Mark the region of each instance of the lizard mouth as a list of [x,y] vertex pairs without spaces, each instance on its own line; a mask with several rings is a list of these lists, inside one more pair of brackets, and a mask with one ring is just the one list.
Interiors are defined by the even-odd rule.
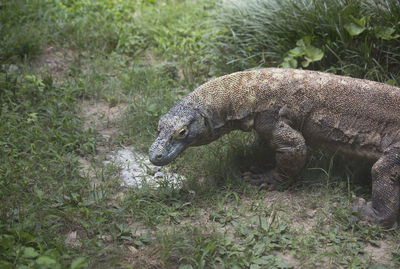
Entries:
[[184,144],[182,143],[175,143],[168,148],[168,147],[161,145],[157,141],[150,147],[149,152],[149,158],[151,162],[155,165],[159,166],[163,166],[166,165],[172,161],[186,148]]

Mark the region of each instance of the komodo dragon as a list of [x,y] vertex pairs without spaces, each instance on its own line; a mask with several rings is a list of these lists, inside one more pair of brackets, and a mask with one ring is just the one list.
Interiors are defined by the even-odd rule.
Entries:
[[156,165],[165,165],[172,161],[187,147],[207,144],[233,130],[254,131],[261,137],[269,140],[275,151],[276,167],[259,179],[255,174],[252,182],[271,183],[295,176],[305,164],[307,148],[305,144],[316,147],[324,147],[344,154],[362,157],[375,162],[372,168],[372,202],[366,203],[364,199],[354,199],[353,210],[357,210],[372,224],[393,225],[399,215],[400,199],[400,88],[376,82],[314,71],[273,68],[239,72],[216,78],[200,86],[187,96],[160,119],[157,138],[149,150],[150,161]]

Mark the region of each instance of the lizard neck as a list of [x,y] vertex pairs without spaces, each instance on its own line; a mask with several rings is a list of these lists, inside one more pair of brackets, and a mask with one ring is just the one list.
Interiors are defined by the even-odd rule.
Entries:
[[235,130],[240,130],[246,132],[248,132],[252,130],[254,126],[254,115],[250,115],[244,119],[238,120],[227,120],[224,125],[221,126],[212,130],[213,138],[214,141],[223,135]]
[[252,127],[254,120],[254,115],[257,110],[257,106],[260,98],[256,95],[261,81],[266,79],[267,73],[257,70],[251,71],[239,72],[217,78],[210,81],[197,88],[187,97],[192,106],[197,108],[209,121],[211,128],[217,132],[226,133],[233,130],[238,129],[245,131],[249,131]]

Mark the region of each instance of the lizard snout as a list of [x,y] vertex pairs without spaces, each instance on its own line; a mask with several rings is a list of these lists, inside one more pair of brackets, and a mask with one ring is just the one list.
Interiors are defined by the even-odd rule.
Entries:
[[155,143],[150,147],[149,152],[149,159],[153,164],[158,165],[164,165],[165,162],[162,160],[164,160],[167,153],[164,148],[160,146],[156,143]]
[[155,156],[156,161],[157,160],[161,160],[163,156],[162,154],[158,154],[156,155]]
[[170,140],[164,141],[166,140],[157,139],[156,140],[150,148],[149,151],[149,160],[154,164],[160,166],[166,165],[175,159],[185,148],[185,144],[179,141],[171,142]]

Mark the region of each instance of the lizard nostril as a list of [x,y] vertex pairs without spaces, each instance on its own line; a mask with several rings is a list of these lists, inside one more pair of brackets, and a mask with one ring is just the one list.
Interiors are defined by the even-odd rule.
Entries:
[[158,154],[154,157],[157,157],[155,158],[159,160],[164,156],[162,154]]

